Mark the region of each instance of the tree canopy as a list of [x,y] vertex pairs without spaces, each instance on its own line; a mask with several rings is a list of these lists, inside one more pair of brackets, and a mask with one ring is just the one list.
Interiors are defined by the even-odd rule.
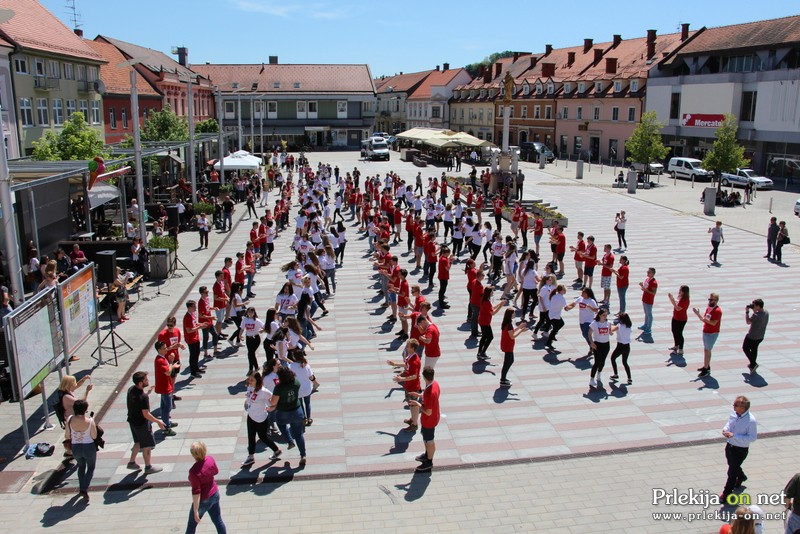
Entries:
[[655,111],[650,111],[642,114],[641,121],[637,126],[629,138],[625,142],[626,149],[629,155],[627,160],[633,163],[640,163],[644,165],[645,172],[649,174],[649,163],[656,161],[663,160],[669,152],[669,149],[663,145],[662,139],[660,131],[665,125],[659,122]]
[[75,112],[69,117],[61,131],[47,130],[42,138],[32,143],[34,147],[32,157],[36,160],[62,161],[67,160],[90,160],[98,156],[105,157],[104,148],[104,139],[101,132],[89,126],[82,112]]
[[177,116],[167,104],[161,111],[156,111],[149,114],[141,131],[141,137],[142,141],[183,141],[188,140],[188,124],[185,118]]
[[479,76],[481,67],[488,67],[495,63],[499,59],[509,57],[513,57],[514,53],[515,52],[507,50],[502,52],[497,52],[485,57],[482,61],[466,65],[464,68],[473,78]]
[[723,172],[730,173],[736,173],[738,168],[746,167],[750,161],[744,157],[745,147],[738,144],[737,139],[738,124],[735,116],[731,114],[725,114],[725,118],[722,124],[715,132],[716,139],[713,144],[712,149],[706,153],[702,165],[706,170],[713,171],[718,174]]
[[210,118],[203,121],[199,122],[195,124],[195,133],[215,133],[219,131],[219,125],[215,118]]

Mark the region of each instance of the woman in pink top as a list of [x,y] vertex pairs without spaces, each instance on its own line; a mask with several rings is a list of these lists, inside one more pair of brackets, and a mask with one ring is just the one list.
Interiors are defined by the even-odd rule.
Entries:
[[222,519],[219,499],[219,491],[214,477],[219,471],[216,463],[212,456],[207,456],[207,451],[205,443],[201,441],[196,441],[191,446],[190,451],[196,462],[189,470],[189,479],[192,490],[192,507],[190,511],[186,530],[186,534],[194,534],[196,529],[204,514],[208,512],[218,534],[227,534],[226,527]]

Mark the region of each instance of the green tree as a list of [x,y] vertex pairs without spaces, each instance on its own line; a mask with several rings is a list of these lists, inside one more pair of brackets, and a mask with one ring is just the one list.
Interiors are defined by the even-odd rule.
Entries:
[[183,141],[188,140],[188,124],[185,118],[177,116],[170,108],[169,106],[165,106],[162,110],[150,113],[141,131],[141,137],[142,141]]
[[745,147],[738,144],[737,139],[738,124],[735,116],[731,114],[726,114],[722,124],[715,132],[716,139],[713,144],[712,149],[706,153],[702,165],[706,170],[713,171],[718,178],[721,172],[735,173],[738,168],[748,167],[749,160],[744,157]]
[[216,119],[210,118],[203,121],[199,122],[195,124],[195,133],[217,133],[219,130],[219,125]]
[[101,132],[89,126],[85,120],[84,115],[79,112],[74,112],[60,131],[48,130],[43,137],[33,143],[34,148],[32,158],[38,160],[62,161],[67,160],[90,160],[98,156],[106,157],[104,150],[104,140]]
[[473,77],[477,77],[480,73],[480,67],[489,68],[499,59],[509,57],[513,57],[514,53],[515,52],[507,50],[507,51],[493,53],[482,60],[482,61],[466,65],[464,68]]
[[650,163],[656,161],[663,160],[670,150],[663,145],[662,139],[660,131],[665,125],[659,122],[655,111],[650,111],[642,114],[640,122],[625,143],[625,147],[630,156],[626,159],[632,163],[638,163],[642,164],[646,174],[650,173]]

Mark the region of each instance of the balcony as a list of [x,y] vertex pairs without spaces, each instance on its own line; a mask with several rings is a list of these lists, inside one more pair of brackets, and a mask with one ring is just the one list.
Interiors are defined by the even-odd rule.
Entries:
[[43,76],[34,76],[34,88],[42,90],[58,90],[60,87],[60,79],[56,78],[52,78]]
[[79,80],[77,82],[77,90],[80,92],[96,92],[95,85],[95,81]]

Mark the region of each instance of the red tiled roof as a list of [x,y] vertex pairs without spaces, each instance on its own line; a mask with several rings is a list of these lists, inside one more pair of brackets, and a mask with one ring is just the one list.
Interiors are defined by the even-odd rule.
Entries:
[[[253,83],[258,82],[257,92],[278,92],[295,93],[302,92],[351,93],[373,93],[375,90],[369,67],[364,64],[204,64],[192,66],[194,71],[209,78],[213,84],[219,85],[223,92],[232,91],[232,83],[239,83],[239,90],[250,91]],[[280,88],[274,88],[274,82],[280,82]],[[294,83],[300,83],[299,89],[295,87]]]
[[793,43],[800,43],[800,15],[787,17],[712,28],[708,28],[687,45],[679,54],[684,55],[750,48],[774,46],[776,45],[787,46]]
[[0,46],[8,47],[13,48],[14,46],[13,44],[6,40],[0,37]]
[[[133,68],[132,66],[119,66],[119,64],[125,62],[127,59],[115,46],[101,41],[86,41],[86,43],[108,63],[100,67],[100,78],[106,86],[106,92],[112,94],[130,94],[130,73]],[[147,95],[154,96],[160,94],[141,76],[137,75],[137,91],[139,95]]]
[[98,35],[95,40],[112,44],[128,58],[139,60],[140,64],[155,73],[162,71],[179,74],[188,79],[195,73],[190,69],[181,65],[176,61],[162,52],[123,41],[103,35]]
[[[406,73],[384,78],[383,80],[376,80],[376,91],[379,93],[394,92],[407,92],[415,87],[434,71],[429,70],[413,73]],[[387,90],[392,86],[392,91]]]
[[13,17],[0,25],[0,32],[4,38],[24,49],[36,50],[47,53],[65,55],[99,62],[103,59],[79,37],[36,0],[0,0],[0,9],[10,10],[14,12]]
[[462,67],[455,69],[449,69],[445,71],[432,71],[412,94],[410,95],[409,100],[426,100],[431,98],[432,94],[432,87],[437,86],[446,86],[461,73],[466,72]]

